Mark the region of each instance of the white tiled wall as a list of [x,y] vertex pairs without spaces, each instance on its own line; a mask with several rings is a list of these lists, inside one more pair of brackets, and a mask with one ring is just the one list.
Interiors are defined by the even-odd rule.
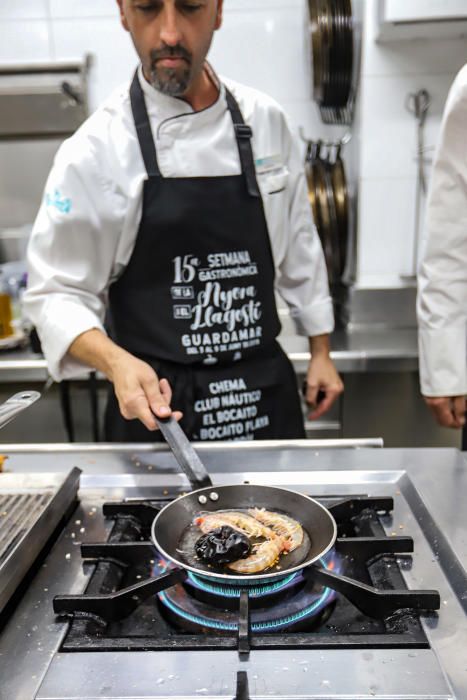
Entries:
[[[415,271],[413,258],[416,214],[417,144],[416,118],[406,109],[407,95],[424,88],[430,93],[431,103],[425,131],[427,148],[434,148],[437,140],[442,114],[449,88],[457,72],[467,60],[467,39],[423,40],[408,40],[385,43],[375,43],[376,23],[376,0],[365,0],[365,13],[360,100],[360,118],[358,128],[359,152],[359,216],[357,270],[357,286],[364,288],[395,287],[407,284],[406,277]],[[432,150],[427,153],[428,160],[434,155]],[[422,214],[425,202],[422,196],[421,203]]]
[[[302,125],[311,137],[326,136],[335,132],[335,128],[324,127],[320,122],[316,108],[311,99],[311,70],[309,58],[307,0],[227,0],[225,4],[224,27],[216,34],[210,56],[211,62],[220,73],[263,90],[279,100],[287,110],[295,127]],[[130,39],[120,25],[116,0],[18,0],[9,3],[0,1],[0,63],[81,58],[87,52],[94,54],[94,62],[90,78],[91,108],[95,108],[118,84],[129,79],[138,61]]]
[[[41,61],[46,61],[50,59],[51,51],[49,25],[47,19],[26,19],[26,15],[20,18],[10,19],[5,19],[2,15],[6,9],[0,10],[0,64],[16,62]],[[19,26],[22,31],[17,31]]]
[[[219,73],[267,92],[279,101],[285,108],[297,133],[299,125],[310,138],[341,136],[344,129],[322,125],[315,105],[311,98],[311,52],[308,33],[309,18],[307,0],[225,0],[224,24],[220,31],[216,33],[209,59]],[[138,60],[130,37],[120,25],[117,0],[0,0],[0,64],[82,59],[85,54],[92,53],[93,59],[89,78],[90,106],[93,110],[120,84],[131,79]],[[19,217],[27,216],[38,207],[42,181],[34,189],[30,205],[21,207]],[[9,177],[0,170],[0,203],[2,193],[10,198],[11,192],[5,185]],[[8,225],[28,223],[14,218]],[[5,221],[0,221],[1,228]]]
[[16,2],[9,2],[5,0],[4,2],[0,4],[0,20],[4,20],[47,19],[48,15],[48,9],[47,0],[19,0]]
[[[424,88],[429,91],[432,101],[427,126],[426,144],[434,146],[447,93],[456,72],[467,60],[467,39],[407,41],[379,44],[375,42],[376,0],[354,0],[354,6],[364,13],[364,33],[360,95],[352,144],[344,150],[349,172],[358,180],[359,212],[358,216],[357,285],[361,287],[397,286],[404,283],[400,276],[410,274],[413,264],[416,175],[416,119],[404,108],[408,93]],[[323,125],[311,97],[310,39],[307,35],[307,0],[225,0],[224,26],[215,36],[210,58],[215,68],[222,74],[254,86],[269,93],[284,105],[295,128],[302,126],[309,137],[339,138],[347,129]],[[0,63],[77,59],[90,52],[95,56],[90,79],[90,104],[93,109],[120,83],[129,79],[138,62],[130,38],[120,25],[116,0],[0,0]]]

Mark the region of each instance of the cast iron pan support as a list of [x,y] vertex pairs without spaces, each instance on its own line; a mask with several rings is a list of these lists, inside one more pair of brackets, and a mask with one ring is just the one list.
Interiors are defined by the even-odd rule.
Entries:
[[414,552],[414,545],[412,537],[400,536],[395,536],[391,537],[351,537],[337,538],[335,546],[339,554],[346,555],[356,559],[367,561],[381,554],[405,554]]
[[58,615],[73,615],[77,617],[89,617],[105,623],[120,620],[127,617],[143,602],[149,597],[186,580],[187,572],[182,569],[173,569],[152,579],[146,580],[111,594],[77,595],[55,596],[53,602],[54,612]]
[[250,700],[249,689],[248,676],[246,671],[238,671],[237,674],[237,683],[236,694],[234,700]]
[[408,608],[418,610],[440,610],[440,594],[434,590],[380,590],[341,575],[335,574],[327,570],[321,569],[315,566],[310,566],[303,570],[303,576],[330,588],[343,595],[362,612],[370,617],[382,619],[394,614],[398,610]]
[[336,521],[348,520],[355,516],[360,515],[367,507],[377,512],[390,513],[394,507],[394,499],[390,497],[384,498],[351,497],[353,498],[347,498],[337,503],[329,505],[328,509],[334,517]]
[[163,435],[174,455],[179,465],[189,480],[194,490],[212,486],[212,482],[205,468],[190,442],[176,420],[172,416],[166,419],[156,418]]
[[238,651],[241,657],[248,657],[250,650],[250,621],[249,598],[248,590],[242,590],[240,596],[239,611],[238,634]]

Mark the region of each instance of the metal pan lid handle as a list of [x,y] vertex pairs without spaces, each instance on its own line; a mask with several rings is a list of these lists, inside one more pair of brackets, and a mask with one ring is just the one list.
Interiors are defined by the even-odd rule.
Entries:
[[207,471],[186,435],[176,420],[172,417],[165,419],[157,418],[158,424],[163,435],[182,470],[188,478],[193,488],[196,489],[212,486],[212,482]]

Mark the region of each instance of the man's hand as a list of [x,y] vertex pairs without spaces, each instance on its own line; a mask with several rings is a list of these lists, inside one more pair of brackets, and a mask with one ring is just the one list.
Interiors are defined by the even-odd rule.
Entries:
[[[314,338],[310,338],[310,350],[312,355],[307,374],[306,383],[306,391],[305,396],[307,404],[314,409],[308,416],[309,420],[316,420],[328,411],[337,398],[344,390],[344,385],[329,355],[329,336],[319,336]],[[324,394],[324,398],[318,403],[318,393]]]
[[[113,383],[121,414],[125,419],[129,420],[137,418],[143,423],[148,430],[153,431],[158,427],[155,417],[166,418],[173,414],[170,406],[172,391],[168,381],[164,379],[160,379],[150,365],[126,353],[121,359],[113,363],[110,379]],[[180,420],[182,414],[176,410],[173,415],[176,420]]]
[[154,431],[158,427],[156,417],[164,418],[172,415],[178,421],[183,415],[178,411],[172,412],[170,405],[172,394],[171,387],[166,379],[159,380],[158,376],[148,363],[140,360],[117,345],[99,329],[90,329],[79,336],[71,345],[68,351],[71,355],[85,364],[103,372],[113,384],[120,410],[125,419],[139,419],[149,431]]
[[424,397],[425,402],[430,409],[433,415],[440,426],[456,429],[463,428],[466,421],[465,417],[466,411],[466,400],[465,396],[455,396],[453,397]]

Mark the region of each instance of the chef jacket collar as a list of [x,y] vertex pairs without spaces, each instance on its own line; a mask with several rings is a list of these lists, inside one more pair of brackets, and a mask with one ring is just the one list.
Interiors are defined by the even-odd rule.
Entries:
[[160,122],[190,115],[191,117],[196,118],[198,123],[202,122],[205,123],[218,118],[224,113],[227,107],[226,100],[225,88],[224,84],[220,81],[212,67],[206,61],[205,69],[208,73],[209,77],[219,90],[219,94],[217,100],[209,107],[200,111],[195,112],[189,103],[179,98],[169,96],[164,94],[152,87],[143,74],[142,66],[140,65],[138,71],[138,77],[145,96],[148,112]]

